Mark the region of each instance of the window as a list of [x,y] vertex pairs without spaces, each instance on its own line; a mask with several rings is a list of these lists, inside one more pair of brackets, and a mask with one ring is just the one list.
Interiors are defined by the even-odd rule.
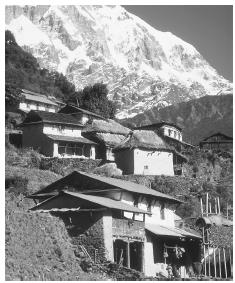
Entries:
[[151,202],[149,202],[147,206],[147,212],[152,213],[152,209]]
[[177,138],[177,133],[178,132],[174,131],[174,138]]
[[170,129],[168,129],[168,135],[171,136],[172,130]]
[[161,220],[165,220],[165,205],[166,204],[162,203],[160,205],[160,218]]
[[145,164],[144,169],[148,169],[148,165],[146,165]]

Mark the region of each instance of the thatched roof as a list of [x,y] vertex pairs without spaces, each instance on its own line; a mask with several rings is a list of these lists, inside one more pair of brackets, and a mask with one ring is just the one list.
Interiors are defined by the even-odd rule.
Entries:
[[173,151],[172,147],[171,147],[159,136],[153,131],[145,130],[134,130],[121,144],[114,148],[114,151],[119,151],[125,149],[141,148],[153,150],[169,150]]
[[113,146],[111,147],[119,145],[125,138],[125,136],[124,135],[105,133],[97,133],[95,134],[98,140],[106,144],[106,145]]
[[233,226],[213,226],[209,229],[210,233],[210,240],[211,244],[215,245],[219,247],[233,247]]
[[100,120],[94,119],[92,123],[93,124],[88,125],[83,131],[83,132],[88,133],[106,133],[124,135],[128,135],[131,130],[130,129],[123,126],[117,122],[111,119],[104,120]]

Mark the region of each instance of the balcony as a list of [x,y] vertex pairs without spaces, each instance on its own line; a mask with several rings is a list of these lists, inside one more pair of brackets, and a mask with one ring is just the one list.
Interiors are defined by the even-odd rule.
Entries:
[[143,241],[145,233],[144,222],[132,220],[130,219],[121,219],[113,218],[112,221],[112,229],[113,237],[120,238],[134,238],[132,239]]

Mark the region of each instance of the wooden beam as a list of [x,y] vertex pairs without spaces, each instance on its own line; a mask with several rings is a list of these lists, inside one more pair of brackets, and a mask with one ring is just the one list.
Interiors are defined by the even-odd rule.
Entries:
[[216,198],[214,198],[215,204],[215,213],[217,214],[218,213],[217,208],[217,203]]
[[208,218],[208,193],[206,193],[206,215]]
[[204,274],[206,277],[206,270],[207,272],[206,263],[206,254],[205,239],[205,229],[203,226],[202,230],[203,238],[203,249],[204,263]]
[[126,251],[127,257],[127,267],[130,268],[130,243],[128,239],[127,243],[127,247]]

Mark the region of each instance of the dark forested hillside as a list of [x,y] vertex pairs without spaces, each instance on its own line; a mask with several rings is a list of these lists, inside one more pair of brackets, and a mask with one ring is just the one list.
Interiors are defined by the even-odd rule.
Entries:
[[50,94],[63,99],[65,96],[73,94],[75,92],[75,88],[73,84],[69,82],[65,76],[57,72],[50,72],[46,69],[41,69],[36,59],[29,53],[23,50],[17,43],[13,35],[10,31],[6,31],[5,34],[5,79],[6,85],[11,88],[24,88],[35,92],[39,92],[43,94]]
[[162,120],[176,123],[183,128],[183,134],[184,140],[192,143],[193,144],[197,144],[204,137],[218,131],[222,132],[228,135],[232,135],[233,127],[233,95],[220,95],[218,96],[207,96],[187,102],[180,103],[176,105],[169,106],[161,109],[153,108],[132,118],[121,120],[124,124],[132,127],[137,126],[154,123]]

